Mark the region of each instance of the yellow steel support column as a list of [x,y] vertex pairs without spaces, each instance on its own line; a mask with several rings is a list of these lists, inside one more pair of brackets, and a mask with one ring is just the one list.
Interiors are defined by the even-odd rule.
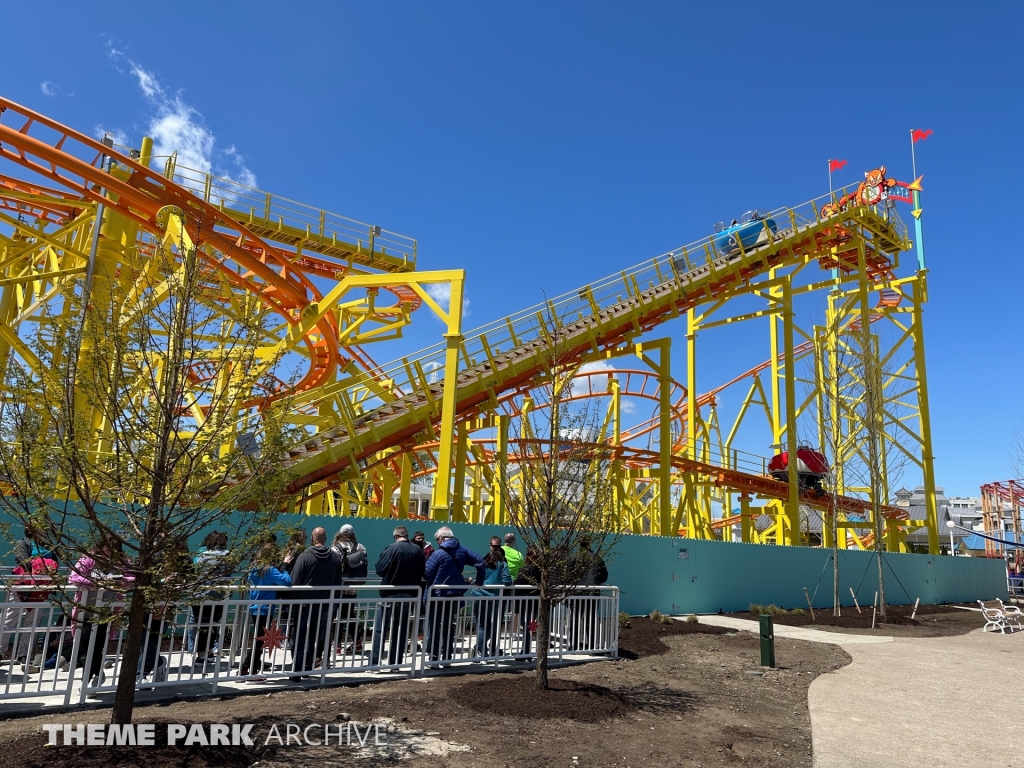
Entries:
[[392,496],[395,488],[399,483],[399,478],[390,469],[383,465],[377,468],[379,479],[380,495],[379,513],[380,517],[391,517],[392,513]]
[[[622,488],[622,463],[617,454],[610,464],[609,471],[612,477],[612,509],[607,524],[610,530],[621,530],[622,511],[624,502]],[[621,445],[621,382],[613,375],[608,375],[608,391],[611,396],[611,430],[610,441],[611,445],[617,448]],[[635,533],[636,525],[635,518],[632,523]]]
[[[770,369],[771,375],[771,415],[773,438],[778,450],[781,450],[782,442],[782,432],[781,415],[782,405],[781,401],[779,356],[779,344],[776,314],[772,311],[769,315],[770,347],[769,357],[771,365]],[[769,293],[775,310],[775,303],[779,294],[778,287],[772,287]],[[771,270],[769,274],[769,280],[775,280],[775,270]]]
[[495,457],[496,466],[494,476],[492,498],[492,507],[495,525],[507,525],[507,507],[505,503],[505,499],[508,465],[508,438],[510,418],[507,414],[500,414],[497,420],[497,439]]
[[464,505],[464,514],[469,522],[480,523],[486,522],[481,516],[482,506],[481,481],[481,465],[476,465],[469,473],[471,478],[470,487],[470,496],[467,513]]
[[[697,325],[695,309],[690,307],[687,312],[687,322],[688,328],[687,345],[687,438],[683,453],[685,457],[698,459],[697,448],[698,424],[696,369],[696,349]],[[689,476],[684,483],[685,522],[686,536],[696,538],[703,537],[703,517],[698,508],[696,488]]]
[[[777,324],[778,320],[777,311],[780,291],[777,285],[773,285],[769,291],[771,305],[769,315],[770,370],[771,422],[773,437],[773,443],[772,450],[782,451],[783,447],[782,402],[782,392],[780,386],[781,367],[779,363],[779,336]],[[782,538],[779,533],[784,527],[783,520],[778,515],[775,520],[776,540],[777,545],[783,543]],[[782,508],[782,504],[770,505],[765,509],[774,509],[776,516]],[[777,273],[773,268],[769,272],[768,281],[775,281]]]
[[[659,388],[659,446],[660,450],[658,478],[659,482],[658,513],[657,527],[652,525],[652,532],[661,535],[675,535],[671,529],[672,521],[671,496],[671,468],[672,450],[671,427],[671,402],[670,397],[672,384],[670,351],[671,339],[666,338],[637,344],[635,348],[636,354],[658,374]],[[644,353],[651,349],[657,349],[659,353],[657,364]],[[689,397],[688,408],[695,405],[695,397]]]
[[454,495],[451,501],[452,512],[451,517],[452,521],[464,522],[468,521],[465,506],[465,486],[468,440],[468,430],[466,421],[460,421],[456,429],[456,446],[454,484],[452,491]]
[[412,476],[412,465],[410,453],[407,451],[401,455],[401,467],[400,490],[398,518],[403,519],[408,518],[410,499]]
[[751,517],[750,502],[749,496],[744,492],[739,498],[741,513],[741,541],[745,543],[752,543],[752,538],[753,522]]
[[913,341],[916,377],[918,384],[918,406],[920,418],[920,436],[922,447],[922,462],[928,532],[929,553],[933,555],[939,554],[939,535],[935,491],[934,454],[933,456],[924,343],[923,306],[925,299],[924,281],[927,274],[922,270],[914,282],[913,295]]
[[448,329],[445,335],[446,343],[445,361],[443,375],[444,386],[443,391],[441,421],[439,432],[438,470],[433,491],[432,516],[434,520],[449,520],[451,513],[449,494],[451,475],[451,452],[455,428],[456,386],[458,373],[459,353],[463,338],[461,330],[464,276],[464,272],[460,270],[460,276],[456,279],[451,280],[450,299],[448,313]]
[[785,386],[785,450],[791,456],[787,466],[790,471],[790,498],[785,505],[786,528],[783,532],[783,543],[797,547],[801,545],[800,522],[800,485],[797,473],[797,380],[793,349],[793,288],[787,279],[782,285],[782,342],[784,346]]

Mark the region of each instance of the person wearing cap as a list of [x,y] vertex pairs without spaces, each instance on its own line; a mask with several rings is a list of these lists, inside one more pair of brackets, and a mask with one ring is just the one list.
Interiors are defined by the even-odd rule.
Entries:
[[[486,568],[483,557],[461,545],[450,527],[444,526],[437,530],[435,537],[438,547],[426,562],[424,577],[427,588],[426,593],[429,635],[426,640],[431,660],[451,659],[454,651],[455,625],[459,615],[459,600],[443,599],[463,595],[471,583],[484,584],[486,580]],[[467,565],[476,569],[475,581],[466,582],[462,572]]]
[[[352,524],[344,524],[335,536],[332,548],[345,562],[345,576],[343,586],[358,586],[364,584],[368,573],[368,557],[364,545],[358,542]],[[338,614],[339,630],[338,635],[340,652],[344,654],[360,653],[363,649],[363,632],[356,626],[358,622],[353,621],[357,605],[344,601],[339,607]],[[342,592],[342,598],[354,599],[359,595],[357,590],[347,589]],[[351,642],[348,646],[340,645],[350,640]]]

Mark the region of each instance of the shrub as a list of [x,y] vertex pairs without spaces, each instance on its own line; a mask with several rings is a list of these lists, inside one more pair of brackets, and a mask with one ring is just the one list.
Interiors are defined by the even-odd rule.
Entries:
[[630,628],[631,624],[630,619],[630,614],[624,611],[621,611],[618,616],[618,625],[620,629]]
[[699,623],[699,620],[696,614],[691,614],[686,617],[686,622],[694,624]]
[[650,620],[656,623],[666,624],[670,624],[673,620],[670,616],[662,614],[657,610],[653,610],[649,615]]
[[777,606],[773,604],[763,605],[751,603],[748,608],[752,613],[764,615],[765,614],[776,616],[793,615],[801,615],[807,612],[803,609],[799,608],[795,608],[791,610],[787,610],[782,607]]

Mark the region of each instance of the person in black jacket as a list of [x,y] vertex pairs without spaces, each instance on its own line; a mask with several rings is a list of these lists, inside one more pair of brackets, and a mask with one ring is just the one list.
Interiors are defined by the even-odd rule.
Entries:
[[[332,548],[344,558],[346,567],[344,583],[346,587],[364,585],[368,572],[368,556],[364,545],[358,542],[354,528],[351,524],[344,524],[335,536]],[[359,610],[356,602],[349,602],[360,596],[358,590],[346,589],[342,592],[342,597],[347,599],[338,607],[337,618],[337,634],[340,654],[362,654],[365,629],[362,621],[358,617]]]
[[[394,543],[382,552],[374,568],[384,586],[407,587],[409,589],[380,590],[381,598],[418,598],[418,587],[423,580],[425,561],[421,548],[409,541],[407,527],[400,525],[393,530]],[[379,665],[385,634],[388,642],[388,665],[393,666],[403,664],[413,601],[378,603],[374,625],[370,666]]]
[[[293,596],[304,601],[298,613],[296,636],[293,653],[293,671],[298,672],[315,659],[315,666],[321,666],[327,643],[327,630],[332,611],[332,605],[326,601],[339,596],[339,590],[333,589],[298,590]],[[312,546],[301,553],[296,559],[291,575],[292,586],[340,587],[344,576],[344,561],[336,551],[326,545],[326,530],[319,526],[312,531]],[[302,676],[294,675],[290,679],[298,682]]]

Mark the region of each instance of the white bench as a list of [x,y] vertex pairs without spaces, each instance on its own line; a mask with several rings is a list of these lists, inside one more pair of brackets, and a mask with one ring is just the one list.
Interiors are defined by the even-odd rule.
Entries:
[[982,631],[999,631],[1005,634],[1007,630],[1022,629],[1020,621],[1021,611],[1015,606],[1005,606],[999,599],[992,601],[978,601],[986,623]]
[[1003,603],[1001,599],[997,599],[1000,605],[1008,623],[1013,625],[1019,630],[1024,628],[1021,623],[1021,619],[1024,618],[1024,612],[1016,605],[1007,605]]

